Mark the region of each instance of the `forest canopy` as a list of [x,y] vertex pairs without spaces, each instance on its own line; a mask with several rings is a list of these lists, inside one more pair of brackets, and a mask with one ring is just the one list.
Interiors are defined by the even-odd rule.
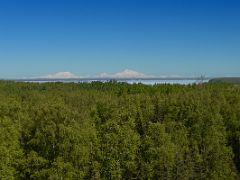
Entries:
[[0,81],[0,179],[107,179],[239,179],[240,165],[240,86],[220,83],[213,84],[209,83],[188,85],[151,85],[118,83],[113,81],[105,83],[98,82],[88,83],[30,83],[6,81]]

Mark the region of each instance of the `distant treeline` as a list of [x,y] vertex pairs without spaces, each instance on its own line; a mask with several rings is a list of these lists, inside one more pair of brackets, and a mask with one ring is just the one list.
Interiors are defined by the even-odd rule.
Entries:
[[88,83],[29,83],[5,81],[0,81],[0,179],[54,179],[58,180],[71,179],[167,179],[204,179],[208,180],[239,179],[240,163],[240,87],[229,84],[213,83],[186,85],[155,85],[151,86],[140,84],[130,84],[113,82],[103,83],[98,82]]
[[227,83],[236,84],[240,84],[240,77],[226,77],[224,78],[215,78],[210,80],[209,82],[212,83]]

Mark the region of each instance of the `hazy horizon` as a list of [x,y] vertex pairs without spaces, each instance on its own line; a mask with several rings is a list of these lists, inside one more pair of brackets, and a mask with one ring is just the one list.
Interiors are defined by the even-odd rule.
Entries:
[[129,80],[139,79],[152,80],[157,80],[157,79],[161,80],[173,79],[171,80],[196,79],[207,79],[218,78],[216,77],[205,76],[204,74],[192,76],[171,75],[166,75],[156,76],[139,72],[129,69],[125,69],[121,71],[113,73],[106,73],[106,72],[98,74],[92,75],[86,75],[80,76],[75,73],[70,72],[66,71],[62,72],[57,72],[55,73],[42,76],[28,77],[8,78],[0,78],[0,79],[5,80],[3,79],[10,80],[23,80],[27,79],[30,80],[43,80],[47,79],[52,80],[58,80],[62,79],[62,80],[66,79],[67,80],[72,79],[72,80],[76,79],[80,79],[99,80],[112,80],[116,79]]

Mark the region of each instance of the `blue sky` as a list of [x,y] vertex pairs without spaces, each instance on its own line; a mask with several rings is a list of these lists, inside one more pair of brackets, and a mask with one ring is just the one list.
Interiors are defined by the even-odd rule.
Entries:
[[0,78],[15,78],[44,76],[58,72],[67,71],[80,76],[87,75],[91,76],[105,72],[112,74],[128,68],[145,74],[157,76],[166,75],[197,76],[203,74],[207,76],[240,76],[240,0],[100,0],[0,0]]

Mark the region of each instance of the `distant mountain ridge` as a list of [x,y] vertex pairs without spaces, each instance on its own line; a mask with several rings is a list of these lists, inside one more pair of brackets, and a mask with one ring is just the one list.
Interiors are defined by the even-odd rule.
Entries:
[[[86,80],[101,80],[99,81],[106,80],[201,80],[203,79],[201,79],[197,77],[128,77],[109,77],[88,77],[84,78],[27,78],[17,79],[13,79],[11,80],[20,81],[56,81],[69,81]],[[210,80],[209,79],[211,78],[204,78],[203,80]]]

